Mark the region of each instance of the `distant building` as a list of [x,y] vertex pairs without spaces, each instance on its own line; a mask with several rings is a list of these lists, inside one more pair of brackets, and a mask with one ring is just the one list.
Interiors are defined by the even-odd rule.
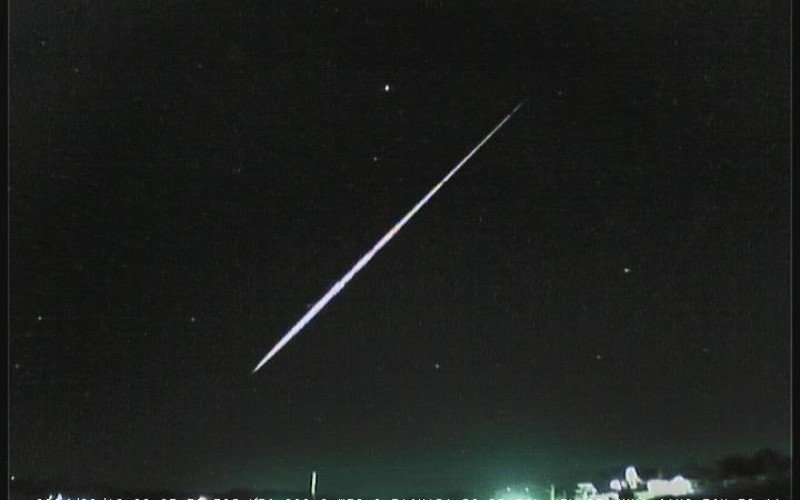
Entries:
[[574,495],[574,500],[619,500],[619,493],[615,492],[600,493],[594,485],[593,483],[583,482],[585,483],[577,483]]
[[647,500],[669,496],[676,497],[686,496],[697,492],[697,488],[694,482],[679,475],[669,480],[659,479],[643,480],[638,474],[635,467],[631,466],[625,469],[624,479],[614,478],[609,483],[610,492],[601,492],[591,483],[585,482],[576,484],[575,500],[620,500],[620,498],[634,498],[638,500]]
[[647,480],[646,485],[646,491],[635,492],[636,498],[642,500],[648,500],[653,498],[669,496],[680,497],[695,493],[695,489],[692,482],[679,475],[670,480],[656,479]]

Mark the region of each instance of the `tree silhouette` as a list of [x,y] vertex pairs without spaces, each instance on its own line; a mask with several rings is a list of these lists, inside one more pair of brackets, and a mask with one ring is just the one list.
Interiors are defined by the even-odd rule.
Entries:
[[787,474],[791,467],[791,458],[772,449],[761,449],[751,456],[735,455],[731,455],[723,458],[717,462],[719,472],[722,477],[727,478],[745,478],[759,476],[775,477]]

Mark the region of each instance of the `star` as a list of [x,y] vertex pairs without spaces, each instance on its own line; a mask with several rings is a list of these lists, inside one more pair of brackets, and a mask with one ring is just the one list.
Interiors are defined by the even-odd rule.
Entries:
[[40,314],[38,317],[37,315],[37,320],[41,322],[43,319],[43,318]]
[[631,271],[631,269],[627,267],[626,267],[622,269],[625,274],[629,274]]
[[437,361],[434,365],[434,367],[437,371],[438,370],[442,367],[441,366]]
[[384,92],[388,93],[391,89],[391,87],[387,82],[384,87]]
[[196,321],[196,318],[193,316],[190,317],[190,322],[193,323]]
[[595,357],[597,360],[601,360],[602,359],[602,355],[598,353],[598,355],[597,353]]

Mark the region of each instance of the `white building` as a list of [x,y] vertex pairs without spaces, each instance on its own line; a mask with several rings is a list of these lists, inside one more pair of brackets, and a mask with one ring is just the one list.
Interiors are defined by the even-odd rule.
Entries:
[[575,493],[575,500],[619,500],[619,493],[623,490],[631,490],[636,500],[647,500],[664,497],[683,497],[698,492],[693,482],[679,475],[670,480],[658,479],[643,480],[632,465],[625,469],[624,479],[614,478],[609,483],[610,492],[599,492],[592,483],[578,483]]

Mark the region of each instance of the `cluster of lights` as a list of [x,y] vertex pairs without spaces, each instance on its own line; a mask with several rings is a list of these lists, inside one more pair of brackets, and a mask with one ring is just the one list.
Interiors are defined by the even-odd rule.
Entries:
[[492,500],[537,500],[537,498],[531,496],[531,488],[527,486],[521,487],[514,487],[508,486],[503,490],[497,491],[494,496],[489,499]]

